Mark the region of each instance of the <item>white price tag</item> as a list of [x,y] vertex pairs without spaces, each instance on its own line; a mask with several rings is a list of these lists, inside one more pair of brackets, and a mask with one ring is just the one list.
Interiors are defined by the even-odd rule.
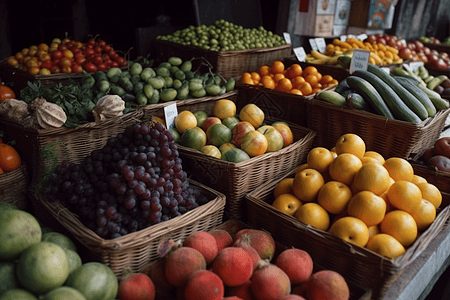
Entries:
[[303,47],[298,47],[293,49],[294,53],[296,56],[298,60],[299,61],[304,62],[306,58],[306,53]]
[[424,62],[423,61],[420,61],[416,62],[411,62],[409,65],[411,69],[411,71],[416,71],[419,67],[424,66]]
[[388,74],[390,74],[390,69],[387,67],[382,67],[381,69]]
[[363,71],[367,70],[368,63],[370,56],[370,51],[361,49],[353,49],[353,54],[350,65],[349,72],[351,75],[354,71],[359,70],[363,70]]
[[167,129],[171,129],[175,127],[174,126],[175,118],[176,118],[178,114],[177,107],[176,103],[174,103],[164,107],[165,120]]
[[309,41],[309,42],[311,46],[312,50],[318,50],[318,45],[317,47],[316,40],[314,38],[310,38]]
[[316,39],[316,44],[318,48],[318,51],[322,53],[325,53],[326,51],[326,43],[324,38],[316,38],[315,41]]
[[400,41],[405,47],[407,45],[406,41],[407,40],[403,39]]
[[347,36],[345,35],[341,35],[340,37],[340,41],[345,42],[347,40]]
[[348,38],[356,38],[356,36],[352,34],[350,34],[349,33]]
[[408,71],[412,71],[412,69],[410,65],[411,64],[403,64],[403,67]]
[[283,34],[285,41],[287,44],[291,44],[291,40],[290,35],[288,32],[283,32]]
[[361,34],[357,36],[357,39],[364,41],[368,36],[366,35],[368,34],[363,33],[365,34]]

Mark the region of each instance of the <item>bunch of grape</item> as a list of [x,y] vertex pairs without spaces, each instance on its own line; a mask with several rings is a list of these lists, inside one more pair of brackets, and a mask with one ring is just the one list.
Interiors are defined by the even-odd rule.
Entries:
[[47,200],[51,202],[58,200],[72,212],[79,216],[81,222],[94,231],[101,237],[107,239],[113,239],[184,214],[188,211],[206,203],[210,200],[202,193],[200,188],[189,184],[187,174],[182,167],[182,162],[172,134],[160,123],[143,123],[128,126],[123,133],[109,139],[103,149],[95,150],[80,163],[71,163],[63,160],[55,169],[42,191]]

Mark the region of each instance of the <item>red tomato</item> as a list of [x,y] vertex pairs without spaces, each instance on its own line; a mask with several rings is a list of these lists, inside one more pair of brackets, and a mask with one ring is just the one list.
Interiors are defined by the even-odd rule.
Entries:
[[119,66],[118,62],[113,60],[113,62],[112,60],[110,66],[111,68],[114,67],[119,67]]
[[95,54],[95,52],[94,48],[89,46],[90,47],[86,47],[85,51],[85,55],[87,58],[90,54],[91,55]]
[[51,60],[51,57],[49,53],[44,53],[39,56],[39,60],[44,61]]
[[94,56],[91,61],[93,61],[91,62],[98,66],[99,64],[103,63],[103,60],[101,56],[99,55],[94,55]]
[[43,68],[51,70],[52,65],[52,61],[50,60],[45,60],[47,61],[43,61],[41,65],[41,69],[43,69]]
[[97,70],[102,71],[104,71],[108,68],[106,64],[102,62],[103,63],[97,64]]
[[84,63],[83,67],[85,71],[89,73],[93,72],[96,72],[97,70],[97,66],[94,64],[90,62],[86,62],[88,63]]
[[91,39],[86,43],[89,47],[90,46],[95,47],[96,44],[95,40]]
[[65,67],[61,68],[61,72],[64,73],[72,73],[72,70],[70,66],[69,67]]
[[54,64],[53,64],[51,68],[51,73],[53,74],[60,73],[61,71],[60,67],[58,66],[60,65]]
[[59,50],[54,50],[56,51],[51,52],[51,55],[52,59],[61,59],[63,56],[63,52]]
[[68,49],[66,45],[64,44],[59,44],[58,46],[58,50],[63,51]]
[[82,66],[77,64],[73,64],[71,68],[73,73],[81,73],[83,70]]
[[75,59],[76,64],[81,65],[86,61],[86,58],[83,56],[77,56]]
[[95,52],[99,54],[103,53],[102,52],[102,48],[99,46],[95,46],[94,49]]
[[106,43],[103,47],[103,51],[107,53],[111,50],[111,46],[107,44]]

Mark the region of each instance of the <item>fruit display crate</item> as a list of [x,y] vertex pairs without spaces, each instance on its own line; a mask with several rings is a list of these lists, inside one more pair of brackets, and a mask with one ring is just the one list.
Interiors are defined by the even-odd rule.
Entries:
[[[258,48],[245,50],[221,51],[213,51],[194,46],[183,45],[178,43],[156,39],[154,43],[155,51],[155,56],[162,61],[167,59],[172,56],[176,56],[186,60],[190,60],[194,58],[205,58],[213,67],[212,71],[221,75],[226,78],[233,78],[238,79],[244,72],[253,71],[257,71],[262,65],[269,64],[277,60],[282,60],[291,54],[292,50],[292,44],[287,44],[275,47]],[[198,60],[193,62],[193,70],[199,67]]]
[[[443,228],[448,221],[450,214],[450,194],[442,193],[443,199],[436,218],[429,228],[423,232],[404,254],[394,259],[389,259],[365,248],[351,244],[329,233],[304,224],[294,217],[280,211],[272,206],[274,200],[273,193],[274,188],[283,179],[278,179],[270,182],[254,190],[246,195],[246,200],[248,208],[248,223],[251,227],[263,229],[271,233],[274,239],[286,245],[302,249],[310,253],[314,262],[338,272],[348,279],[365,288],[372,290],[372,299],[381,299],[392,284],[413,261],[426,249],[430,242]],[[295,172],[284,177],[294,177]]]
[[170,239],[177,240],[185,238],[195,231],[209,230],[217,226],[222,223],[223,213],[226,200],[225,196],[221,193],[202,184],[193,180],[189,180],[189,184],[200,189],[202,194],[208,198],[209,202],[187,212],[182,215],[135,232],[113,239],[103,239],[83,224],[77,216],[61,205],[59,201],[49,202],[41,195],[37,195],[37,200],[42,207],[66,230],[81,244],[89,250],[89,255],[91,259],[99,261],[109,266],[116,275],[120,278],[128,268],[133,272],[137,272],[152,261],[158,258],[158,245],[163,241]]
[[[224,222],[211,230],[224,230],[231,234],[233,240],[236,233],[241,230],[251,228],[256,229],[241,221],[233,219]],[[346,279],[350,292],[350,296],[349,300],[371,300],[372,291],[361,287],[354,283]],[[160,282],[157,277],[161,269],[165,264],[165,260],[161,258],[143,267],[140,272],[148,275],[157,282]],[[170,300],[175,299],[176,295],[173,294],[176,292],[171,286],[167,285],[156,285],[156,299],[163,300]],[[274,256],[272,259],[273,263],[281,252],[291,247],[289,247],[275,240],[276,246]],[[313,261],[314,265],[313,272],[326,269],[326,266],[320,266]]]
[[434,117],[430,117],[418,124],[400,120],[394,120],[369,112],[345,107],[341,107],[316,98],[308,102],[308,116],[307,127],[317,132],[317,136],[314,142],[314,146],[321,146],[330,149],[334,146],[339,137],[347,133],[353,133],[359,135],[366,143],[367,150],[377,151],[386,158],[395,156],[404,158],[408,158],[411,153],[416,153],[422,149],[427,148],[438,138],[445,125],[445,122],[450,112],[450,108],[445,110],[438,111]]
[[18,169],[0,174],[0,201],[10,203],[16,205],[20,209],[24,210],[28,210],[30,205],[27,193],[27,187],[30,181],[29,174],[26,163],[22,161],[22,165]]

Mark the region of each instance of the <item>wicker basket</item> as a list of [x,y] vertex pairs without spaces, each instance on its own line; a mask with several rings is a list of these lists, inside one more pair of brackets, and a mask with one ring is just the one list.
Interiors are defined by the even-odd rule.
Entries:
[[22,163],[22,165],[18,169],[0,174],[0,201],[15,204],[19,209],[26,210],[30,209],[30,204],[29,199],[27,193],[27,187],[30,181],[26,163]]
[[198,182],[189,179],[190,184],[201,188],[203,194],[211,200],[209,202],[194,209],[178,217],[168,220],[133,233],[128,234],[119,238],[108,240],[103,239],[91,230],[86,227],[74,214],[60,204],[59,201],[49,203],[40,194],[37,198],[39,202],[74,238],[88,249],[92,258],[110,266],[113,271],[118,277],[122,276],[127,269],[136,272],[142,269],[145,265],[158,258],[157,252],[157,248],[160,242],[170,239],[178,240],[185,238],[194,232],[204,230],[209,230],[222,223],[223,212],[226,200],[224,195]]
[[[350,281],[346,280],[350,290],[350,296],[349,300],[370,300],[371,298],[372,291],[363,288],[357,285]],[[251,228],[246,224],[238,220],[229,220],[212,229],[223,230],[228,232],[234,238],[235,235],[239,230]],[[163,287],[156,285],[156,298],[160,300],[171,300],[176,298],[176,292],[173,288],[169,286]],[[149,275],[152,278],[158,274],[158,268],[164,267],[165,261],[164,259],[159,259],[147,265],[139,272]],[[276,247],[274,256],[271,262],[275,262],[276,259],[281,252],[289,248],[276,240]],[[314,264],[314,268],[313,273],[320,270],[327,269]]]
[[[450,215],[450,195],[443,192],[443,202],[435,220],[429,228],[421,234],[414,244],[407,249],[406,253],[395,259],[388,259],[365,248],[350,244],[328,233],[303,224],[295,218],[274,208],[271,204],[274,200],[273,191],[280,180],[274,180],[247,194],[246,199],[249,217],[249,223],[251,227],[264,229],[271,233],[276,240],[286,245],[303,249],[311,254],[314,262],[340,273],[346,278],[365,288],[373,290],[373,299],[381,299],[390,286],[401,274],[412,261],[417,258],[430,242],[442,229],[447,222]],[[291,174],[285,177],[293,177],[295,173]]]
[[[246,50],[224,51],[212,51],[203,49],[199,47],[183,45],[178,43],[157,39],[155,42],[155,49],[156,57],[161,61],[165,61],[172,56],[176,56],[188,61],[194,58],[205,58],[213,67],[213,71],[221,75],[226,78],[233,78],[237,79],[245,72],[252,71],[256,71],[263,65],[271,63],[276,60],[282,60],[292,52],[292,44],[287,44],[276,47],[259,48]],[[194,70],[199,67],[198,61],[193,61]]]
[[421,154],[417,154],[409,161],[412,165],[414,170],[414,174],[422,177],[426,179],[430,183],[436,186],[441,192],[450,193],[450,172],[443,171],[435,169],[436,168],[426,166],[420,160]]
[[414,153],[433,144],[440,134],[445,125],[445,121],[450,112],[450,109],[442,110],[438,111],[434,117],[426,119],[421,123],[417,125],[409,122],[389,119],[385,117],[368,112],[344,107],[343,108],[319,99],[314,99],[308,102],[308,127],[317,132],[317,136],[314,142],[314,146],[321,146],[329,149],[334,147],[340,136],[347,133],[353,133],[358,135],[365,141],[367,149],[378,152],[387,158],[395,156],[397,157],[408,158],[411,153]]

